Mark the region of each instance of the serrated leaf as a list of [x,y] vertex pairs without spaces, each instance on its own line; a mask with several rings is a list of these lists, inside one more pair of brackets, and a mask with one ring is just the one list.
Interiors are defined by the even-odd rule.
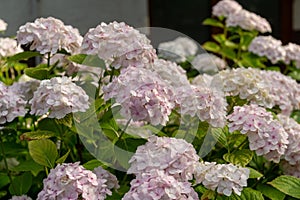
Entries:
[[60,164],[64,162],[65,162],[65,161],[68,156],[70,152],[70,148],[67,153],[66,153],[61,157],[56,160],[56,163],[60,163]]
[[51,168],[55,167],[54,166],[54,164],[58,154],[55,143],[48,139],[44,139],[42,140],[38,140],[30,141],[28,144],[29,152],[34,161],[41,165]]
[[11,195],[15,195],[19,196],[23,194],[26,194],[29,190],[32,184],[32,176],[30,172],[26,172],[22,174],[22,175],[15,178],[13,180],[10,186],[9,187],[9,191]]
[[54,136],[57,136],[57,134],[51,131],[40,130],[36,130],[38,131],[27,132],[21,135],[20,138],[22,140],[35,140],[46,139],[50,138]]
[[253,152],[251,150],[245,149],[241,149],[243,150],[239,150],[232,153],[227,153],[223,155],[223,159],[228,162],[233,163],[231,164],[238,165],[244,167],[251,161],[253,156]]
[[284,199],[286,195],[273,187],[269,185],[260,184],[257,186],[257,190],[259,190],[264,195],[272,200],[284,200]]
[[273,185],[272,186],[285,194],[286,194],[295,198],[300,198],[300,179],[295,177],[286,175],[284,175],[277,177],[277,178],[267,184]]
[[35,176],[37,176],[39,172],[43,171],[44,169],[45,168],[41,165],[32,160],[27,160],[20,163],[20,164],[12,169],[12,171],[19,171],[17,172],[25,171],[23,172],[27,171],[31,171],[31,173]]
[[233,194],[227,199],[242,200],[264,200],[264,198],[261,192],[253,189],[251,188],[244,188],[242,191],[240,196],[238,196],[237,194]]
[[26,52],[23,52],[16,54],[15,55],[8,58],[7,61],[10,62],[15,62],[23,60],[26,60],[33,57],[40,56],[42,55],[38,52],[24,51]]
[[247,167],[250,171],[249,178],[254,178],[255,179],[263,177],[263,174],[262,174],[256,170],[252,168],[248,167]]
[[217,27],[224,28],[224,24],[223,26],[222,22],[221,22],[216,19],[212,18],[208,18],[204,20],[202,24],[204,25],[208,25]]
[[221,48],[220,47],[217,43],[209,41],[205,42],[202,46],[205,50],[210,51],[216,53],[220,53]]

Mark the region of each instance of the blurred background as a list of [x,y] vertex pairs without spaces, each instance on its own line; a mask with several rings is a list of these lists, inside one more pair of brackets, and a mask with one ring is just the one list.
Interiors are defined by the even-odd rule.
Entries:
[[[4,20],[8,23],[8,29],[5,35],[10,36],[15,35],[18,27],[39,17],[45,17],[52,16],[63,20],[65,24],[78,28],[83,36],[90,28],[97,26],[100,22],[123,21],[136,28],[150,26],[167,28],[179,31],[191,37],[200,43],[208,40],[212,32],[216,31],[207,26],[202,26],[202,21],[206,18],[211,16],[211,8],[219,0],[189,0],[185,1],[181,0],[0,0],[0,18]],[[273,30],[272,34],[276,39],[281,39],[283,43],[294,42],[300,44],[300,0],[237,0],[244,8],[257,14],[267,19],[270,23]]]

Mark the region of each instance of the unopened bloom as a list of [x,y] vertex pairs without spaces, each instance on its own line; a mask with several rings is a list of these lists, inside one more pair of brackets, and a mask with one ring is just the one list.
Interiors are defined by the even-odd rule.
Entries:
[[242,10],[242,6],[240,4],[233,0],[221,0],[223,1],[219,1],[216,5],[214,5],[212,9],[212,13],[213,15],[218,17],[222,16],[227,17],[231,14],[238,12],[241,10]]
[[4,20],[0,19],[0,32],[3,31],[5,31],[7,28],[7,24]]
[[173,93],[172,88],[164,81],[160,78],[158,74],[153,71],[146,69],[142,68],[128,67],[121,71],[121,74],[113,80],[113,81],[103,88],[104,98],[106,101],[112,98],[122,107],[120,112],[122,116],[128,119],[133,119],[133,121],[145,121],[149,122],[154,125],[160,124],[165,125],[169,118],[171,111],[174,106]]
[[203,53],[205,54],[200,54],[195,57],[191,63],[193,68],[194,68],[197,70],[201,73],[215,74],[216,73],[221,70],[225,69],[227,67],[227,63],[222,59],[212,54]]
[[199,158],[193,146],[189,143],[182,139],[171,138],[167,137],[159,137],[153,136],[148,139],[148,142],[144,145],[139,146],[133,156],[129,161],[131,165],[126,173],[138,175],[149,172],[153,170],[161,170],[166,174],[174,177],[178,180],[187,181],[192,179],[192,175],[194,171],[195,164],[198,162]]
[[188,38],[189,37],[179,37],[175,39],[175,40],[167,42],[160,43],[158,47],[159,56],[163,57],[165,59],[178,63],[186,61],[186,60],[188,56],[192,56],[196,54],[198,50],[198,46],[197,45],[193,40]]
[[272,30],[270,25],[268,21],[264,18],[254,13],[250,12],[246,10],[240,10],[240,11],[230,14],[226,20],[226,26],[229,27],[234,27],[238,26],[245,30],[250,30],[248,31],[256,30],[262,33],[271,32]]
[[7,57],[12,56],[18,53],[23,52],[22,48],[18,45],[16,40],[9,38],[0,38],[0,59],[4,57]]
[[55,77],[48,80],[42,80],[38,89],[34,93],[34,95],[30,102],[31,106],[31,114],[42,115],[50,112],[48,118],[55,118],[60,119],[66,116],[67,114],[77,112],[83,112],[88,109],[89,105],[88,101],[89,97],[82,88],[73,83],[72,80],[67,77]]
[[282,43],[281,41],[276,39],[271,36],[256,36],[251,42],[248,48],[249,52],[251,52],[262,57],[264,56],[271,61],[272,64],[274,64],[280,61],[285,61],[286,57],[286,52],[282,45]]
[[22,195],[20,196],[11,196],[13,197],[9,200],[32,200],[32,198],[26,195]]
[[139,199],[148,200],[197,200],[199,199],[197,194],[191,186],[191,183],[187,182],[181,182],[177,180],[172,176],[166,174],[162,171],[154,170],[148,173],[139,174],[135,179],[131,181],[131,187],[129,191],[125,195],[121,200],[135,200]]
[[0,83],[0,124],[4,124],[4,123],[13,121],[16,117],[20,116],[24,116],[28,112],[25,108],[26,104],[26,102],[22,96],[14,91],[13,89],[7,86],[5,86],[1,81]]
[[288,135],[281,124],[276,120],[274,120],[272,114],[266,111],[266,109],[255,104],[250,104],[252,105],[236,106],[235,105],[233,113],[228,116],[229,123],[228,125],[230,133],[237,130],[243,134],[247,135],[249,141],[249,145],[250,149],[256,151],[257,155],[263,155],[267,160],[272,161],[278,163],[286,151],[288,143]]
[[117,22],[113,22],[108,24],[102,23],[95,28],[90,29],[83,38],[83,42],[81,47],[82,53],[93,55],[98,55],[99,58],[104,60],[110,65],[116,68],[132,66],[143,66],[144,64],[151,63],[156,57],[155,50],[150,43],[150,41],[145,35],[141,33],[137,30],[129,26],[123,22],[119,23]]
[[288,43],[287,45],[283,46],[283,47],[286,52],[285,62],[286,64],[290,64],[291,61],[300,61],[300,45],[293,43]]
[[224,195],[229,196],[234,192],[236,195],[241,195],[242,188],[247,186],[247,179],[249,178],[250,170],[246,168],[235,166],[231,164],[219,164],[206,162],[202,162],[197,165],[195,172],[196,183],[201,183],[207,188],[211,190],[217,190],[217,192]]
[[51,17],[46,18],[38,18],[32,23],[29,22],[24,25],[20,27],[17,33],[17,39],[20,44],[30,44],[30,51],[35,49],[42,54],[50,53],[54,54],[58,51],[63,49],[70,53],[81,46],[82,38],[79,33],[78,29],[74,28],[71,26],[66,26],[61,20]]

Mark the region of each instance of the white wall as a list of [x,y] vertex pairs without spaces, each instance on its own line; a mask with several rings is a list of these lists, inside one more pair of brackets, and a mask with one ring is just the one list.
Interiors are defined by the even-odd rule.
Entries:
[[137,28],[148,26],[148,0],[0,0],[0,18],[5,20],[9,26],[6,35],[15,35],[19,26],[29,21],[33,21],[35,18],[43,16],[43,17],[52,16],[63,20],[65,24],[72,25],[80,30],[81,34],[85,34],[88,30],[90,28],[97,26],[100,22],[123,21]]

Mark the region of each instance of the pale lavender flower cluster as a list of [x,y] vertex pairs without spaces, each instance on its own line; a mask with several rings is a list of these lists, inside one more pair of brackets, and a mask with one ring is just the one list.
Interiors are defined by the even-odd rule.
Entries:
[[299,178],[300,178],[300,163],[298,160],[297,163],[294,165],[288,164],[290,163],[286,161],[282,161],[281,163],[281,167],[283,171],[284,174],[287,175],[293,176]]
[[215,74],[216,73],[221,70],[225,69],[227,66],[227,62],[217,56],[213,55],[215,54],[210,54],[204,53],[206,54],[200,54],[196,56],[195,57],[192,61],[191,63],[193,67],[201,73]]
[[7,24],[4,20],[0,19],[0,32],[5,31],[7,28]]
[[188,87],[181,87],[176,90],[176,102],[179,108],[179,112],[183,115],[197,116],[202,121],[206,121],[214,127],[224,127],[226,123],[226,113],[227,115],[226,109],[227,103],[223,93],[214,89],[214,88],[202,85],[191,85]]
[[192,56],[196,54],[198,50],[198,47],[196,43],[191,39],[187,37],[179,37],[171,41],[160,43],[158,47],[158,55],[163,58],[178,63],[186,61],[187,57]]
[[7,57],[12,56],[18,53],[23,52],[22,48],[18,45],[16,40],[9,38],[0,38],[0,60],[3,57]]
[[285,62],[286,64],[290,64],[291,61],[296,61],[296,62],[298,61],[299,63],[300,59],[300,46],[298,44],[292,43],[288,43],[287,45],[283,46],[284,49],[286,53]]
[[266,109],[255,104],[250,104],[252,105],[236,106],[235,105],[233,113],[228,116],[228,120],[231,122],[228,125],[230,133],[231,132],[239,130],[243,134],[247,135],[249,141],[249,145],[250,149],[256,151],[257,156],[263,155],[267,160],[276,162],[277,164],[285,153],[289,143],[288,139],[288,135],[279,121],[273,119],[272,114],[266,111]]
[[82,41],[82,37],[79,33],[78,29],[74,28],[71,26],[66,26],[61,20],[50,17],[46,18],[38,18],[32,23],[29,22],[24,25],[20,27],[17,33],[17,39],[20,44],[30,44],[30,51],[35,49],[42,54],[49,53],[54,54],[58,51],[63,49],[68,52],[72,52],[80,47]]
[[270,96],[275,105],[278,105],[284,115],[290,115],[293,110],[296,109],[300,109],[300,86],[295,80],[290,77],[286,76],[279,72],[273,71],[261,71],[261,75],[262,74],[264,79],[263,80],[269,86],[268,88]]
[[[86,200],[104,200],[107,195],[111,195],[112,193],[110,189],[117,188],[120,186],[115,182],[116,177],[108,172],[103,172],[103,168],[94,170],[101,176],[99,177],[96,176],[98,175],[89,170],[87,170],[77,162],[78,163],[68,163],[58,164],[55,168],[51,170],[47,178],[43,180],[43,189],[38,195],[38,200],[51,199],[64,199],[77,200],[79,197]],[[114,179],[111,183],[112,177]],[[106,179],[107,176],[110,179]]]
[[9,200],[32,200],[32,198],[26,195],[22,195],[20,196],[11,196],[13,197]]
[[219,83],[223,89],[226,96],[238,96],[242,99],[246,99],[257,104],[270,108],[274,106],[272,98],[269,94],[270,89],[268,84],[263,82],[264,78],[260,70],[252,68],[239,68],[235,69],[229,70],[224,70],[215,75],[212,82]]
[[250,170],[246,168],[236,166],[232,164],[217,164],[214,162],[208,163],[210,162],[200,162],[197,166],[195,171],[195,175],[196,183],[201,183],[207,188],[214,191],[215,189],[219,194],[223,194],[229,197],[233,191],[236,195],[241,195],[242,188],[247,186],[247,179],[249,178]]
[[83,112],[88,109],[89,105],[89,97],[82,88],[73,83],[71,79],[67,77],[55,77],[48,80],[42,80],[38,89],[34,93],[34,97],[30,100],[31,108],[31,114],[41,115],[45,114],[49,112],[49,118],[55,118],[59,119],[65,117],[67,114],[77,112]]
[[212,10],[212,14],[215,16],[219,17],[224,16],[222,17],[227,17],[231,14],[236,13],[242,10],[242,6],[240,4],[233,0],[221,0],[223,1],[219,1],[216,5],[213,6]]
[[155,50],[150,43],[150,40],[143,34],[142,34],[137,30],[129,26],[123,22],[119,23],[117,22],[113,22],[108,24],[102,23],[95,28],[90,29],[83,38],[83,42],[81,47],[82,53],[93,55],[98,55],[99,58],[104,60],[110,65],[116,68],[132,66],[142,66],[148,63],[152,63],[156,56]]
[[18,82],[14,82],[12,86],[11,87],[12,90],[14,90],[14,92],[22,96],[25,101],[28,101],[32,99],[33,97],[34,92],[36,91],[40,84],[40,81],[35,79],[32,79],[28,77],[28,80],[25,79],[27,78],[21,78],[25,76],[23,75],[19,80]]
[[121,104],[122,108],[120,112],[122,116],[129,119],[133,119],[133,121],[145,121],[149,122],[154,125],[160,124],[165,125],[169,118],[172,108],[175,106],[173,98],[173,93],[172,89],[166,82],[161,79],[158,74],[153,71],[146,69],[142,68],[128,67],[121,71],[121,74],[113,80],[113,81],[103,88],[104,98],[106,101],[112,98],[115,99],[116,103]]
[[135,199],[139,197],[141,199],[188,199],[195,200],[199,198],[188,181],[189,180],[193,179],[193,174],[195,170],[195,166],[197,165],[199,158],[193,146],[182,139],[163,137],[151,136],[146,144],[139,146],[133,156],[129,161],[131,165],[127,172],[129,174],[136,174],[136,179],[131,182],[131,190],[125,195],[123,199]]
[[300,163],[298,163],[300,160],[300,124],[298,123],[293,119],[288,116],[282,115],[278,115],[278,119],[283,126],[288,135],[288,139],[289,143],[287,147],[287,149],[285,153],[284,158],[290,165],[295,165]]
[[283,46],[281,41],[276,39],[271,36],[256,36],[251,42],[248,48],[249,52],[251,52],[262,57],[264,56],[267,58],[274,64],[280,61],[285,61],[286,59],[286,52]]
[[256,30],[262,33],[271,32],[272,32],[271,26],[270,25],[268,21],[264,18],[256,14],[243,9],[244,10],[241,10],[232,14],[230,14],[226,20],[226,26],[229,27],[234,27],[238,26],[245,30],[250,30],[248,31]]
[[131,181],[131,187],[129,191],[124,196],[121,200],[136,200],[140,199],[147,200],[198,200],[199,198],[197,194],[191,186],[191,183],[187,182],[181,182],[177,181],[174,177],[166,174],[162,171],[156,170],[151,171],[151,172],[138,175],[137,178]]
[[20,116],[24,116],[27,112],[26,108],[25,110],[26,102],[22,96],[17,93],[10,87],[6,86],[1,82],[0,83],[0,124],[4,124],[4,123],[13,121],[16,117]]

